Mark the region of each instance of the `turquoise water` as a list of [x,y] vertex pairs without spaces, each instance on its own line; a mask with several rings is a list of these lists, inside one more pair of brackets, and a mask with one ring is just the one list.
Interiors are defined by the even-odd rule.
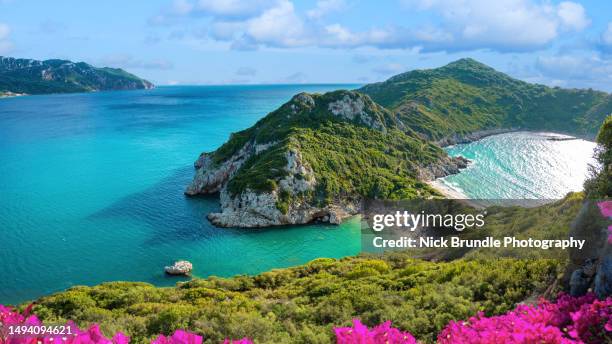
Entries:
[[589,164],[594,164],[593,153],[595,143],[581,139],[561,141],[548,140],[552,137],[563,137],[563,135],[547,133],[514,132],[487,137],[471,143],[452,146],[446,149],[451,156],[460,155],[472,160],[472,164],[460,173],[441,179],[446,185],[472,199],[559,199],[571,191],[580,191],[587,175]]
[[231,132],[246,128],[300,91],[319,92],[341,88],[354,88],[355,85],[277,85],[271,86],[218,86],[162,87],[148,91],[127,91],[21,97],[0,100],[0,305],[25,301],[79,284],[90,285],[113,280],[145,281],[159,285],[174,285],[178,279],[164,276],[162,268],[178,258],[193,261],[196,276],[249,274],[303,263],[318,257],[339,257],[356,254],[360,251],[359,222],[354,219],[340,226],[323,226],[289,227],[256,231],[213,228],[204,217],[208,212],[218,209],[218,201],[215,197],[187,199],[182,192],[193,176],[193,162],[201,152],[213,150],[225,141]]

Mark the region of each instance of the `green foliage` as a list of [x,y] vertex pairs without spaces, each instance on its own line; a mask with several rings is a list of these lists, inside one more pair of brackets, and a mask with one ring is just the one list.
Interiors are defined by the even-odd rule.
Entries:
[[601,198],[600,199],[612,197],[612,115],[609,115],[605,120],[600,129],[597,138],[598,147],[596,151],[596,158],[600,166],[596,167],[592,167],[591,176],[585,183],[584,187],[588,197],[591,198]]
[[489,315],[504,312],[541,290],[556,278],[559,264],[556,260],[536,259],[504,259],[458,260],[447,263],[437,263],[412,259],[404,253],[395,253],[387,255],[354,257],[338,260],[321,258],[299,267],[271,271],[255,276],[239,276],[227,279],[213,277],[182,283],[173,288],[158,288],[142,283],[114,282],[91,287],[78,287],[38,300],[33,311],[45,321],[56,322],[66,319],[73,319],[82,327],[94,322],[101,323],[101,328],[108,333],[120,330],[130,335],[135,342],[146,342],[159,332],[170,333],[179,327],[202,334],[207,343],[219,343],[224,337],[239,338],[247,335],[259,343],[330,343],[333,337],[332,326],[349,325],[352,318],[358,317],[371,326],[387,320],[427,341],[433,341],[436,333],[452,319],[465,319],[481,310]]
[[75,63],[70,61],[57,59],[40,61],[4,57],[0,56],[0,93],[8,91],[16,93],[36,94],[82,92],[101,90],[124,89],[135,89],[151,87],[151,83],[121,69],[109,68],[97,68],[83,62]]
[[[446,154],[440,148],[422,139],[415,133],[401,126],[394,115],[374,103],[367,96],[347,91],[337,91],[319,95],[305,95],[312,98],[313,103],[305,102],[299,95],[246,130],[232,135],[230,140],[212,154],[213,161],[221,162],[229,158],[246,144],[272,144],[272,147],[246,161],[228,184],[228,190],[235,195],[247,189],[258,191],[269,191],[277,189],[277,181],[286,176],[287,155],[291,152],[299,152],[305,161],[313,170],[317,185],[315,192],[300,197],[304,200],[316,204],[325,205],[341,199],[361,196],[392,199],[426,197],[437,193],[416,178],[419,168],[432,164]],[[346,97],[363,102],[365,117],[356,116],[352,119],[334,115],[328,110],[331,102],[345,99]],[[290,195],[281,195],[277,208],[283,212],[287,211],[292,200]],[[302,179],[307,176],[295,176]]]
[[384,82],[367,85],[359,90],[371,96],[374,101],[400,114],[400,119],[414,130],[434,140],[438,140],[457,134],[465,134],[479,130],[497,128],[515,128],[558,131],[593,137],[604,117],[612,111],[612,96],[604,92],[591,90],[552,88],[542,85],[526,83],[508,76],[472,59],[467,58],[456,61],[440,68],[424,70],[416,70],[395,76]]

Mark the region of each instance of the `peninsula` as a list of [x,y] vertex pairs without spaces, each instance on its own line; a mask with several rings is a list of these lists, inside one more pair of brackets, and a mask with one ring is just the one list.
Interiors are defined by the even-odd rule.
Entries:
[[23,59],[0,56],[0,97],[54,93],[63,93],[86,92],[109,90],[149,89],[155,87],[152,83],[127,72],[121,69],[105,67],[101,68],[95,67],[83,62],[74,62],[66,60],[53,59],[41,61],[30,59]]
[[356,91],[337,91],[324,94],[299,94],[246,130],[232,134],[229,141],[213,152],[201,154],[195,163],[196,175],[184,193],[191,195],[220,193],[221,211],[207,215],[212,224],[225,227],[263,227],[276,225],[301,224],[317,221],[338,223],[348,216],[358,213],[363,198],[402,199],[437,197],[442,196],[427,183],[433,179],[457,173],[469,163],[465,158],[450,158],[440,146],[477,139],[484,136],[514,130],[547,130],[594,137],[605,116],[612,111],[612,96],[601,91],[553,88],[524,82],[510,77],[472,59],[462,59],[437,69],[419,70],[401,74],[381,83],[367,85]]

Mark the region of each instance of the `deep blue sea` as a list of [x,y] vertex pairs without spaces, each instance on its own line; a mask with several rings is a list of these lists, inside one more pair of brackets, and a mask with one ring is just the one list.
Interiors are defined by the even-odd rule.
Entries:
[[[270,86],[186,86],[161,87],[151,90],[34,96],[0,99],[0,304],[23,302],[76,285],[90,285],[115,280],[144,281],[159,285],[174,285],[179,279],[164,276],[163,267],[181,258],[193,262],[195,276],[251,274],[276,268],[298,265],[319,257],[340,257],[357,254],[361,248],[359,219],[355,218],[339,226],[318,225],[254,230],[221,229],[211,226],[204,216],[219,207],[217,197],[185,198],[182,192],[193,176],[193,163],[202,151],[212,151],[225,142],[231,133],[248,127],[300,91],[320,92],[342,88],[354,89],[358,85],[274,85]],[[548,141],[537,134],[516,133],[490,137],[468,145],[458,145],[448,149],[451,154],[462,154],[475,162],[461,174],[447,178],[445,182],[473,198],[512,198],[518,195],[549,198],[580,187],[594,144],[586,141]]]
[[193,262],[195,276],[251,274],[275,268],[297,265],[319,257],[340,257],[360,252],[359,221],[355,219],[340,226],[289,227],[264,230],[236,230],[215,228],[204,218],[208,212],[218,209],[218,199],[214,197],[193,199],[184,197],[183,190],[193,177],[193,163],[201,152],[213,150],[227,140],[230,133],[247,128],[300,91],[319,92],[343,88],[354,88],[358,85],[275,85],[271,86],[218,86],[162,87],[145,91],[124,91],[18,97],[0,100],[0,304],[15,303],[31,299],[79,284],[89,285],[116,280],[144,281],[160,285],[174,285],[178,279],[164,276],[163,267],[178,259],[187,259]]

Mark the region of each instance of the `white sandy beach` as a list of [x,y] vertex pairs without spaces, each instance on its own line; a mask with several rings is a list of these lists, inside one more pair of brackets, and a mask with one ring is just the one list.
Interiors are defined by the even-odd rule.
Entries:
[[484,208],[487,206],[484,204],[482,204],[471,199],[466,195],[458,190],[452,188],[447,185],[439,179],[435,179],[437,180],[427,182],[431,187],[435,189],[442,194],[447,198],[452,199],[464,200],[468,204],[473,207],[478,208]]

